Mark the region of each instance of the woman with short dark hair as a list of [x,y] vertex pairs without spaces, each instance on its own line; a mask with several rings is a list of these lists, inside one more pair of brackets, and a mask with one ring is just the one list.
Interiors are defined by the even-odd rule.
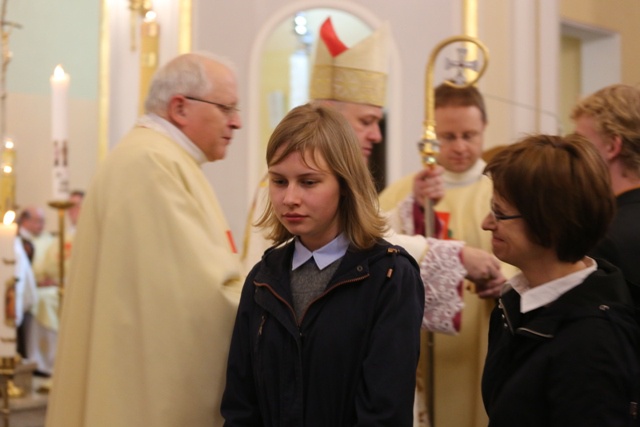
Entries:
[[596,150],[586,139],[576,135],[566,136],[532,135],[498,153],[486,166],[485,173],[492,178],[494,187],[491,211],[483,222],[483,228],[492,232],[492,248],[498,258],[519,268],[521,272],[507,283],[491,318],[488,353],[483,374],[482,392],[491,427],[508,426],[630,426],[637,407],[640,384],[638,373],[639,328],[635,318],[630,294],[620,271],[604,261],[585,256],[605,234],[615,209],[606,166]]

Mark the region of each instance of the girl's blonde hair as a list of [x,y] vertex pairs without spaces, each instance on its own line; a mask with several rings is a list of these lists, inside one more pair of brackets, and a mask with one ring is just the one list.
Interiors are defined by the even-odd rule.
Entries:
[[[379,212],[378,196],[370,173],[363,158],[357,138],[352,128],[342,115],[330,107],[315,102],[297,107],[290,111],[278,125],[271,136],[267,146],[266,157],[268,168],[279,163],[292,153],[299,153],[303,159],[308,154],[317,160],[320,156],[324,159],[330,171],[337,177],[341,191],[338,216],[340,229],[355,248],[362,249],[369,248],[382,237],[387,229],[386,219]],[[277,218],[272,204],[269,200],[265,210],[255,225],[269,230],[267,237],[277,245],[283,243],[293,237]]]

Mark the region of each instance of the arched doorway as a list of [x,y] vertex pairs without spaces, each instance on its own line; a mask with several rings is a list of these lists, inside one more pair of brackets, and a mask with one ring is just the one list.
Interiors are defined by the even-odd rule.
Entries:
[[[308,90],[309,74],[313,65],[318,30],[325,19],[330,16],[341,40],[348,46],[353,46],[373,32],[372,28],[359,17],[347,11],[334,8],[308,8],[289,15],[280,21],[267,36],[264,42],[260,59],[259,94],[259,152],[263,153],[270,135],[277,124],[290,109],[309,100]],[[370,164],[370,168],[377,184],[384,186],[386,166],[384,142],[376,145]],[[261,162],[260,167],[265,168]]]

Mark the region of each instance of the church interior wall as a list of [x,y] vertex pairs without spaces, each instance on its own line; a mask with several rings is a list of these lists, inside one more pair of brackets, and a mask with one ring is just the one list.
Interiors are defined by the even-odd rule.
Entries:
[[485,149],[511,143],[527,134],[535,132],[557,133],[560,126],[557,110],[558,60],[559,47],[557,2],[553,0],[530,1],[483,0],[479,1],[479,37],[489,47],[490,53],[489,67],[479,86],[484,95],[489,117],[489,122],[485,136]]
[[[138,12],[135,16],[135,28],[131,29],[132,15],[126,0],[100,0],[105,4],[104,13],[106,22],[109,54],[108,64],[109,70],[105,80],[109,86],[108,97],[108,118],[109,122],[107,140],[108,149],[112,149],[125,134],[131,129],[141,111],[140,107],[142,102],[140,94],[140,25],[143,19]],[[180,53],[180,0],[152,0],[153,8],[157,15],[156,20],[159,26],[159,39],[157,57],[157,64],[161,65]]]
[[582,56],[581,53],[581,43],[579,39],[574,37],[563,36],[561,42],[561,62],[560,79],[563,96],[560,97],[560,102],[559,111],[563,134],[572,131],[574,126],[570,118],[570,113],[576,101],[581,95],[581,82],[582,78],[581,65]]
[[621,51],[620,66],[621,71],[620,82],[633,85],[640,85],[640,57],[637,53],[637,42],[640,38],[640,3],[636,0],[618,0],[614,2],[598,0],[559,0],[561,18],[619,34]]
[[[416,170],[420,165],[416,143],[422,137],[422,124],[424,116],[424,75],[427,58],[434,43],[460,30],[459,6],[453,2],[437,2],[411,1],[399,8],[384,0],[372,1],[300,1],[295,3],[280,0],[267,2],[261,1],[241,1],[216,4],[206,1],[195,1],[194,9],[194,48],[214,51],[230,58],[236,63],[239,72],[241,108],[249,113],[242,116],[246,126],[237,133],[224,161],[204,168],[212,182],[227,182],[232,176],[235,186],[215,187],[225,211],[238,213],[229,215],[230,225],[236,238],[241,237],[250,198],[258,182],[260,166],[254,166],[254,170],[247,170],[247,165],[251,165],[247,156],[256,158],[260,147],[260,138],[252,124],[258,123],[257,117],[252,115],[259,111],[259,84],[255,76],[251,76],[255,44],[262,44],[256,37],[266,28],[275,28],[287,14],[292,15],[295,11],[322,6],[345,10],[357,15],[374,29],[386,19],[390,22],[397,61],[392,64],[392,72],[401,72],[401,78],[390,83],[390,89],[401,93],[388,103],[390,133],[389,138],[399,163],[398,174]],[[243,22],[242,31],[238,32],[238,26],[233,22]],[[233,43],[228,43],[229,34],[233,34]]]
[[634,42],[640,37],[640,29],[637,24],[640,19],[640,3],[633,0],[622,0],[611,4],[604,2],[588,0],[584,1],[562,0],[560,5],[563,33],[563,48],[561,58],[563,65],[561,79],[561,112],[565,130],[569,132],[573,130],[573,125],[569,117],[572,105],[580,98],[606,85],[617,83],[640,85],[640,59]]
[[[436,42],[462,31],[462,1],[406,0],[401,7],[386,0],[240,0],[229,2],[193,1],[192,50],[210,50],[232,59],[238,67],[240,103],[244,128],[237,131],[226,160],[204,166],[205,173],[218,193],[236,239],[241,239],[252,192],[263,171],[261,145],[269,128],[257,126],[265,108],[258,95],[261,83],[259,53],[265,36],[295,10],[323,7],[340,9],[357,16],[372,29],[385,20],[390,21],[393,38],[389,81],[388,124],[390,151],[388,155],[389,180],[393,180],[421,166],[415,143],[421,137],[424,112],[424,75],[427,57]],[[110,8],[109,105],[109,150],[136,120],[138,103],[137,96],[138,72],[137,53],[128,50],[130,17],[126,2],[95,0],[85,2],[34,0],[28,3],[15,1],[9,3],[7,19],[20,23],[23,27],[12,32],[10,46],[14,56],[8,68],[8,133],[17,143],[17,202],[21,205],[46,203],[51,197],[50,76],[55,65],[61,62],[70,76],[69,109],[70,183],[73,188],[86,188],[98,164],[99,114],[99,59],[100,11],[105,3]],[[633,42],[639,39],[640,4],[635,0],[619,0],[614,7],[600,0],[478,0],[478,36],[489,48],[491,56],[489,67],[479,86],[486,95],[490,118],[485,148],[506,143],[529,131],[553,131],[558,128],[559,99],[563,86],[559,70],[560,43],[558,29],[562,20],[569,20],[620,34],[621,56],[621,82],[640,84],[640,58],[635,54]],[[162,26],[160,64],[178,53],[178,0],[155,0]],[[50,228],[55,228],[52,209],[48,217]],[[441,72],[434,80],[439,83],[443,77]]]
[[510,37],[504,37],[505,34],[510,34],[512,30],[511,21],[511,12],[508,0],[490,8],[484,7],[480,8],[478,16],[478,36],[488,47],[490,56],[487,70],[478,86],[484,94],[488,117],[488,126],[485,133],[485,149],[506,144],[511,138],[509,127],[512,104],[509,100],[509,96],[505,96],[512,84],[511,73],[509,73],[511,58],[507,55],[499,52],[510,52],[511,41]]
[[7,96],[6,107],[6,134],[15,141],[16,157],[15,171],[16,179],[16,203],[21,207],[33,204],[45,207],[48,229],[57,230],[57,216],[54,210],[45,206],[53,197],[52,181],[53,147],[51,128],[51,97],[50,78],[56,65],[61,64],[70,77],[68,116],[69,183],[72,188],[86,189],[97,164],[97,120],[99,13],[99,1],[89,1],[59,0],[55,2],[48,0],[12,1],[8,0],[6,20],[19,24],[22,28],[15,28],[11,31],[8,47],[12,54],[6,73]]

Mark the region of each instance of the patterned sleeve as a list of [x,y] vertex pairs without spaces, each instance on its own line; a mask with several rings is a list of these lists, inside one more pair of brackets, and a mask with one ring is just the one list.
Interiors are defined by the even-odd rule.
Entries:
[[443,240],[428,238],[429,249],[420,263],[420,272],[425,288],[425,306],[422,327],[430,331],[453,335],[457,334],[460,329],[462,311],[464,304],[462,300],[462,285],[467,272],[461,262],[460,255],[464,242],[452,240]]
[[[431,331],[454,335],[459,333],[463,306],[462,294],[463,290],[463,282],[467,272],[462,264],[459,253],[464,245],[462,241],[427,238],[428,250],[419,261],[422,279],[425,286],[425,309],[422,327]],[[406,234],[414,234],[414,214],[413,210],[414,200],[413,195],[410,195],[400,202],[393,214],[392,226],[396,232]]]
[[[390,235],[386,236],[387,240],[404,247],[408,250],[420,265],[421,275],[425,289],[425,307],[422,327],[431,331],[452,335],[458,334],[460,328],[463,305],[462,295],[463,289],[463,282],[467,272],[461,261],[460,253],[465,242],[453,240],[443,240],[432,238],[426,238],[414,235],[413,195],[409,195],[394,210],[389,213],[389,223],[393,231]],[[415,239],[421,239],[417,247]]]

